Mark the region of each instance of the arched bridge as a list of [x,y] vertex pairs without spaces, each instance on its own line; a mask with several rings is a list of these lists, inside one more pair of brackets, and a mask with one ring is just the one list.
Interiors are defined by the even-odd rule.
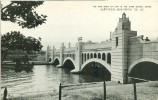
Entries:
[[96,43],[91,41],[85,42],[83,42],[81,36],[78,40],[75,47],[71,47],[70,43],[68,47],[64,46],[63,42],[60,48],[61,49],[57,49],[56,50],[54,46],[52,50],[47,50],[47,59],[52,58],[55,65],[56,63],[57,67],[65,67],[70,69],[72,73],[75,72],[80,72],[86,69],[90,70],[94,64],[99,64],[97,65],[103,67],[106,69],[105,73],[110,73],[110,79],[114,81],[118,81],[122,83],[127,83],[129,74],[131,76],[150,79],[154,80],[158,75],[156,71],[158,71],[158,40],[152,41],[151,41],[147,38],[144,39],[143,36],[137,36],[137,31],[132,31],[131,28],[131,24],[128,17],[126,17],[126,14],[122,14],[122,18],[119,18],[118,26],[116,28],[114,32],[110,33],[110,39],[106,41],[102,41],[101,43]]

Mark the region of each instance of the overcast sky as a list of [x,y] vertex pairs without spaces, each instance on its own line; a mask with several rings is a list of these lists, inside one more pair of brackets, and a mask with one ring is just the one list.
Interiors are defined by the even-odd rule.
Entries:
[[[47,45],[53,46],[54,45],[58,48],[63,41],[67,47],[69,42],[71,42],[73,47],[76,41],[77,43],[77,38],[81,36],[82,38],[83,36],[83,41],[86,41],[91,40],[95,42],[105,41],[105,40],[109,39],[110,33],[110,31],[114,31],[117,25],[117,23],[123,12],[125,12],[127,16],[130,19],[131,23],[131,29],[137,31],[139,35],[143,35],[148,38],[152,40],[156,40],[158,36],[158,7],[158,3],[156,2],[150,2],[145,3],[145,1],[143,4],[138,2],[136,4],[133,2],[120,2],[100,1],[98,2],[92,1],[45,1],[43,5],[42,5],[37,8],[37,12],[40,14],[44,14],[48,16],[46,24],[43,24],[34,29],[23,29],[15,23],[1,21],[1,33],[4,34],[7,32],[14,31],[19,31],[25,35],[26,36],[31,36],[36,38],[41,37],[42,39],[42,43],[44,47],[43,49],[45,49]],[[92,7],[95,6],[122,6],[120,5],[125,6],[151,6],[151,8],[145,8],[144,11],[102,11],[98,8]],[[3,1],[2,4],[5,5],[8,3]]]

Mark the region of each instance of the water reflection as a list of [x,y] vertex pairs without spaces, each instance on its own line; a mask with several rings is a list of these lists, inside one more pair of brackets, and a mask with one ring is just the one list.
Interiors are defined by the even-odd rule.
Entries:
[[18,73],[16,72],[26,71],[27,73],[32,72],[33,72],[32,69],[33,69],[33,65],[15,65],[15,72]]
[[32,72],[27,72],[23,70],[19,72],[15,72],[15,70],[13,69],[4,68],[5,66],[2,67],[1,84],[2,82],[1,90],[1,94],[3,94],[3,91],[5,87],[7,87],[9,94],[9,96],[18,96],[23,94],[28,95],[30,94],[28,93],[35,93],[33,94],[44,92],[58,90],[59,84],[59,83],[66,84],[73,84],[87,82],[102,81],[103,79],[98,77],[98,78],[90,76],[91,75],[81,75],[71,74],[69,70],[61,68],[56,68],[55,66],[51,65],[35,65],[32,70]]

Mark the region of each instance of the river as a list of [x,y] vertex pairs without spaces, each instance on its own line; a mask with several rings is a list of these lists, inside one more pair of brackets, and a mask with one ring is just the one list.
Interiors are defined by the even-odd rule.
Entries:
[[[28,96],[26,95],[39,94],[45,92],[49,92],[58,90],[59,86],[60,82],[61,83],[64,85],[69,84],[73,84],[86,82],[90,82],[103,81],[103,79],[98,77],[99,78],[95,78],[89,75],[83,75],[71,74],[69,70],[61,68],[56,68],[55,66],[51,65],[35,65],[32,70],[31,72],[22,71],[20,72],[15,72],[15,70],[11,69],[1,68],[1,97],[3,93],[5,87],[7,87],[9,97],[17,97],[23,95]],[[6,66],[10,66],[12,65],[8,65]]]

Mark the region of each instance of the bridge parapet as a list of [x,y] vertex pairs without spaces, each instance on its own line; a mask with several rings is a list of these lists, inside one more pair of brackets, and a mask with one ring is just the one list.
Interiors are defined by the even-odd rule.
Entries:
[[143,43],[143,58],[150,58],[157,59],[158,61],[158,40],[154,41],[150,41]]
[[55,53],[60,53],[60,50],[55,50]]
[[111,41],[104,43],[94,43],[88,44],[90,43],[84,43],[82,46],[82,50],[94,50],[97,49],[95,50],[102,49],[107,50],[105,49],[109,50],[112,46]]
[[75,52],[76,47],[75,49],[75,47],[70,47],[72,48],[66,48],[65,47],[64,52]]
[[158,59],[158,40],[152,41],[146,41],[146,39],[143,39],[143,36],[138,36],[134,37],[130,37],[129,39],[128,54],[128,66],[129,66],[135,61],[143,58],[147,58]]
[[82,53],[85,52],[89,53],[94,52],[106,52],[104,51],[109,52],[107,51],[111,52],[112,47],[108,47],[110,48],[102,48],[90,49],[84,49],[83,48]]
[[[54,56],[56,57],[60,57],[60,50],[54,50]],[[53,55],[52,54],[52,56],[53,56]]]
[[131,37],[129,38],[128,51],[128,66],[133,62],[137,60],[142,58],[143,56],[143,46],[142,41],[143,43],[142,36],[134,36],[136,37]]

